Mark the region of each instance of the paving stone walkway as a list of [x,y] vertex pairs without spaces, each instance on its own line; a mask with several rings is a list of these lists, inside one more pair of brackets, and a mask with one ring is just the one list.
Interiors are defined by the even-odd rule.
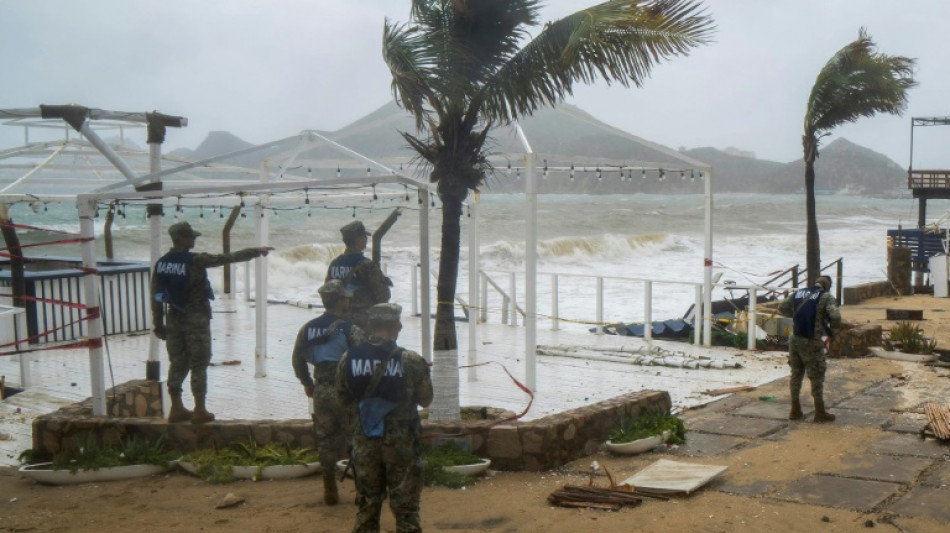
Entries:
[[[919,405],[901,408],[904,376],[863,379],[847,374],[845,367],[830,371],[826,387],[826,401],[838,420],[828,425],[829,431],[859,432],[867,438],[853,446],[836,458],[839,466],[823,471],[801,471],[800,476],[789,479],[738,482],[726,475],[710,484],[709,489],[735,495],[850,510],[887,517],[919,517],[946,523],[950,531],[950,443],[922,437],[921,431],[927,423]],[[672,455],[725,463],[730,458],[764,445],[778,446],[795,432],[812,426],[811,417],[813,413],[807,380],[802,397],[806,421],[789,421],[788,379],[784,378],[728,399],[683,413],[688,431],[686,444],[667,451]],[[929,401],[947,401],[945,391],[938,389]]]

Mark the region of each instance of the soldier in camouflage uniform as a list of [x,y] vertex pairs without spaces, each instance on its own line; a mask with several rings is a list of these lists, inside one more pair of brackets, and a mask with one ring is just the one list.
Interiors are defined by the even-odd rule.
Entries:
[[[172,403],[168,417],[170,423],[190,420],[194,423],[204,423],[213,420],[215,416],[206,409],[207,371],[212,355],[210,321],[212,315],[210,300],[215,299],[205,269],[265,256],[273,248],[265,247],[248,248],[229,254],[191,253],[199,234],[186,221],[171,225],[168,230],[174,246],[157,261],[151,280],[153,326],[155,335],[165,341],[170,363],[167,384]],[[195,402],[194,412],[185,408],[182,401],[182,384],[190,371],[191,387]],[[167,306],[167,325],[165,319]]]
[[794,329],[789,339],[789,356],[788,363],[791,368],[790,391],[792,402],[789,419],[798,420],[804,418],[799,397],[805,374],[810,379],[815,408],[814,422],[830,422],[835,420],[835,416],[826,411],[823,397],[824,379],[827,366],[823,343],[821,338],[824,333],[831,334],[831,328],[836,328],[840,325],[841,317],[834,298],[829,292],[831,285],[831,278],[821,275],[813,287],[800,289],[787,298],[780,304],[778,309],[782,314],[793,317]]
[[[360,328],[345,321],[340,317],[347,311],[350,294],[339,280],[329,280],[318,290],[326,312],[320,316],[306,323],[299,331],[292,354],[292,364],[296,376],[303,386],[306,395],[313,399],[313,418],[316,440],[319,451],[324,483],[324,502],[329,505],[337,505],[339,498],[334,474],[336,462],[345,456],[348,430],[343,409],[335,389],[337,367],[342,356],[348,348],[364,342],[365,334]],[[308,363],[314,366],[312,379],[308,371]]]
[[353,415],[351,460],[355,473],[359,507],[353,533],[379,532],[382,502],[388,494],[398,533],[421,532],[419,504],[423,481],[423,471],[419,438],[421,427],[418,408],[428,406],[434,398],[428,363],[416,353],[399,347],[395,342],[402,327],[400,321],[401,307],[396,304],[377,304],[368,312],[370,337],[367,342],[350,349],[341,361],[337,376],[337,390],[345,406]]
[[361,221],[355,221],[343,226],[340,230],[346,248],[343,254],[331,261],[325,280],[339,279],[353,294],[350,300],[349,311],[344,318],[366,330],[368,309],[376,304],[388,302],[391,296],[391,281],[380,271],[380,265],[363,255],[367,245],[367,237],[371,235]]

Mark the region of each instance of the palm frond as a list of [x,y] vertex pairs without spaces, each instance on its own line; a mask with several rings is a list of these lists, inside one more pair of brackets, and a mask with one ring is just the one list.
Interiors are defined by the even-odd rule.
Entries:
[[598,79],[629,85],[641,86],[657,63],[674,56],[685,55],[692,49],[710,41],[714,32],[713,22],[696,0],[614,0],[591,7],[549,24],[531,41],[502,65],[486,83],[483,91],[484,105],[483,115],[490,120],[508,121],[519,116],[529,114],[540,107],[555,104],[571,93],[575,82],[590,83]]
[[853,122],[862,117],[869,117],[881,112],[901,115],[906,108],[908,90],[917,84],[913,78],[915,60],[900,56],[890,56],[877,52],[877,46],[862,27],[857,39],[841,49],[827,62],[818,75],[809,97],[805,117],[805,134],[813,137],[846,123]]
[[433,99],[433,78],[430,66],[432,61],[428,56],[428,50],[423,44],[423,39],[420,33],[405,25],[395,25],[386,20],[384,24],[383,45],[383,57],[392,75],[392,92],[398,103],[415,117],[417,129],[422,129],[427,112],[425,104]]

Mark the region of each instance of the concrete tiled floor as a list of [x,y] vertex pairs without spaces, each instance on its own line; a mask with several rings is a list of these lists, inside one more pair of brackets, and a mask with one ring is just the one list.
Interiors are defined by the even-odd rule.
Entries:
[[[678,343],[655,341],[649,346],[641,339],[538,329],[537,343],[550,346],[594,347],[655,347],[742,364],[738,369],[689,369],[637,365],[579,358],[537,356],[537,382],[533,405],[525,418],[530,420],[642,389],[669,391],[676,409],[704,404],[717,398],[702,394],[702,390],[767,383],[785,374],[784,353],[752,354],[726,349],[708,350]],[[209,408],[221,419],[309,419],[306,399],[290,365],[291,350],[299,327],[319,312],[281,303],[268,305],[265,376],[255,378],[254,302],[221,298],[214,302],[215,316],[212,322],[214,357],[209,373]],[[34,386],[0,404],[0,464],[13,464],[20,451],[30,447],[32,418],[90,396],[89,357],[87,350],[52,350],[28,354]],[[459,393],[461,405],[489,405],[521,413],[530,400],[505,372],[505,368],[520,381],[525,382],[524,328],[497,324],[479,325],[476,362],[499,362],[460,373]],[[144,377],[150,334],[109,337],[106,344],[106,386]],[[404,314],[404,328],[398,343],[420,352],[421,320]],[[0,374],[15,384],[19,379],[19,366],[15,357],[0,357]],[[468,365],[468,328],[466,323],[458,323],[459,365]],[[167,372],[167,359],[161,346],[162,372]],[[240,364],[219,365],[226,361],[236,361]],[[186,402],[191,398],[186,384]]]

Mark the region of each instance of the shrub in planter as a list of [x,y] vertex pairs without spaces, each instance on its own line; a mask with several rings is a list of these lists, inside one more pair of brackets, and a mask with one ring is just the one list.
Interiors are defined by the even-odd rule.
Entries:
[[460,448],[455,441],[446,441],[439,444],[423,446],[422,457],[425,464],[425,485],[430,486],[445,486],[451,488],[459,488],[475,484],[476,477],[448,471],[443,467],[480,464],[485,460]]
[[686,433],[685,426],[682,421],[674,415],[659,413],[641,415],[635,418],[623,417],[619,426],[615,428],[609,433],[608,440],[618,444],[627,443],[653,436],[663,435],[664,431],[669,431],[669,435],[665,442],[671,444],[680,444],[686,442]]
[[235,467],[250,467],[254,469],[251,479],[263,479],[264,468],[276,466],[304,466],[310,468],[299,473],[303,475],[316,472],[320,454],[312,448],[292,448],[287,444],[272,442],[262,446],[252,439],[246,442],[232,443],[229,447],[198,450],[186,454],[179,460],[183,467],[207,481],[213,483],[227,483],[236,480]]

